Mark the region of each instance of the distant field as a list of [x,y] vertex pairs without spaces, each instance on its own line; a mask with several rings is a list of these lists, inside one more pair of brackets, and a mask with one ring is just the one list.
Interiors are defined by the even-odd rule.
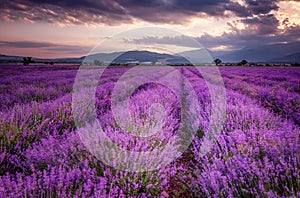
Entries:
[[[182,156],[163,168],[149,172],[128,172],[114,169],[92,155],[82,142],[78,134],[72,111],[72,97],[73,85],[79,66],[65,65],[43,66],[10,66],[0,65],[0,197],[154,197],[294,197],[300,197],[300,68],[226,67],[219,67],[226,89],[226,114],[221,133],[210,152],[203,156],[198,154],[210,120],[211,102],[207,85],[199,72],[194,67],[175,67],[179,72],[190,82],[198,98],[199,112],[199,123],[191,144]],[[105,70],[96,91],[96,111],[99,122],[105,133],[120,147],[134,151],[146,151],[162,146],[176,134],[180,123],[180,114],[183,110],[180,104],[190,105],[188,90],[182,93],[188,95],[181,102],[168,87],[153,83],[148,83],[138,88],[131,97],[129,107],[134,122],[142,124],[152,120],[147,112],[152,103],[162,104],[166,110],[166,117],[159,132],[148,138],[143,138],[130,134],[134,126],[127,125],[123,128],[115,122],[111,107],[111,96],[116,82],[130,67],[110,67]],[[119,156],[106,154],[108,159],[113,160]],[[181,83],[184,91],[185,85]]]

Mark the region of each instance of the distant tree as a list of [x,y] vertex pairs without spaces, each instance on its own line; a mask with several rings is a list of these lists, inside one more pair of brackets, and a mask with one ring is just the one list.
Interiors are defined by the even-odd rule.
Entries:
[[300,66],[300,63],[294,62],[296,63],[292,64],[292,66],[298,66],[296,67]]
[[246,65],[248,62],[244,59],[238,64],[243,66]]
[[223,62],[219,59],[216,59],[213,61],[216,65],[217,66]]
[[47,65],[49,64],[50,65],[54,65],[54,62],[52,61],[48,62],[47,60],[46,62],[43,63]]
[[33,62],[32,59],[32,57],[24,57],[23,60],[23,65],[26,66]]

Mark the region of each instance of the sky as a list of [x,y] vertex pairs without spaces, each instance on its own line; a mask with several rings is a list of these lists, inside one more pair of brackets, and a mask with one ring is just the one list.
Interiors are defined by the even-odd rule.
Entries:
[[193,38],[206,48],[213,51],[226,51],[277,43],[288,43],[300,41],[300,1],[282,0],[153,0],[119,0],[115,1],[107,0],[21,0],[0,0],[0,54],[30,56],[43,58],[76,57],[84,56],[106,39],[110,39],[127,31],[132,32],[133,29],[148,27],[164,28],[180,32],[180,34],[165,34],[163,29],[155,34],[149,34],[145,33],[123,38],[121,42],[113,45],[115,51],[120,51],[133,44],[141,44],[151,46],[155,46],[159,44],[166,46],[181,46],[185,49],[189,49],[189,43],[184,41],[186,37]]

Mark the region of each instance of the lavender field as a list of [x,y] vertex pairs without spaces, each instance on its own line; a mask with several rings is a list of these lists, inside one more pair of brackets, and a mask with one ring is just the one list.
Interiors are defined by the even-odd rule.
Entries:
[[[147,83],[136,89],[130,97],[129,106],[131,121],[122,126],[117,124],[112,109],[112,93],[119,78],[131,68],[127,67],[108,67],[103,74],[95,92],[97,118],[106,135],[119,147],[132,151],[152,151],[165,145],[178,135],[192,141],[180,157],[165,166],[149,171],[130,171],[117,169],[109,164],[127,157],[108,152],[104,149],[100,151],[105,157],[101,160],[91,153],[83,142],[78,131],[78,124],[72,112],[73,86],[79,66],[11,66],[1,65],[0,73],[0,197],[273,197],[300,197],[300,68],[219,67],[226,90],[226,110],[222,127],[218,130],[220,134],[208,152],[201,156],[200,149],[209,127],[210,113],[212,108],[209,89],[201,74],[193,67],[175,67],[177,71],[190,83],[191,87],[186,87],[183,81],[173,79],[183,91],[184,98],[178,98],[174,92],[164,85],[153,83]],[[134,132],[144,132],[136,126],[145,126],[153,121],[153,117],[161,116],[148,111],[153,103],[161,104],[165,111],[165,117],[155,124],[160,126],[157,132],[145,137]],[[185,108],[194,108],[190,94],[192,88],[197,97],[197,114],[195,119],[199,121],[197,126],[180,128],[180,123],[184,120],[189,121],[191,115],[181,115]],[[161,75],[167,75],[157,66],[157,72]],[[172,153],[164,152],[166,160]],[[150,164],[156,159],[149,159]]]

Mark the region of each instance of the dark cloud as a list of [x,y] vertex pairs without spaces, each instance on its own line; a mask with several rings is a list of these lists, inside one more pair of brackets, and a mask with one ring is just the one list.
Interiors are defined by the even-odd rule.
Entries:
[[53,43],[47,42],[41,42],[21,41],[0,41],[0,48],[12,48],[35,49],[37,48],[46,52],[56,51],[60,51],[66,53],[79,54],[83,54],[88,53],[91,48],[87,46],[68,45],[62,44]]
[[204,14],[212,16],[223,16],[225,11],[225,6],[231,1],[227,0],[184,0],[186,1],[178,0],[153,0],[155,1],[147,0],[142,1],[136,0],[118,0],[119,4],[123,6],[127,10],[130,15],[136,18],[152,22],[162,22],[175,21],[178,23],[185,22],[189,17],[196,16],[199,14]]
[[250,32],[228,33],[224,33],[223,35],[215,37],[210,35],[206,35],[196,38],[201,44],[206,47],[211,49],[220,46],[226,46],[230,49],[235,49],[250,48],[266,45],[277,43],[284,43],[282,42],[288,43],[295,42],[300,37],[300,33],[299,32],[300,28],[298,28],[298,33],[293,35],[293,31],[286,32],[285,34],[267,35],[261,35],[253,34]]
[[106,0],[96,1],[88,0],[78,1],[65,0],[67,1],[53,0],[54,1],[36,0],[29,1],[13,0],[6,1],[4,0],[0,0],[1,5],[0,10],[0,18],[3,20],[10,21],[10,20],[14,21],[18,20],[25,21],[47,21],[52,23],[69,24],[99,24],[101,23],[110,25],[124,23],[129,23],[132,21],[132,17],[126,14],[126,11],[119,4],[112,1]]
[[[53,23],[66,24],[102,24],[115,25],[127,23],[132,23],[137,19],[154,23],[177,24],[184,24],[194,17],[205,17],[209,16],[220,17],[225,17],[238,16],[237,20],[227,25],[231,28],[230,33],[225,33],[221,36],[215,37],[207,34],[196,39],[207,48],[217,47],[221,45],[229,46],[234,49],[249,46],[279,42],[292,42],[299,39],[299,26],[287,27],[283,30],[278,30],[279,20],[270,12],[278,9],[278,2],[281,0],[244,0],[244,5],[232,0],[128,0],[118,0],[114,1],[108,0],[54,0],[50,1],[42,0],[33,0],[29,1],[17,0],[0,0],[0,19],[16,21],[18,20],[27,21],[45,21]],[[70,46],[54,45],[47,43],[13,42],[1,42],[0,46],[13,46],[21,48],[36,47],[40,47],[49,50],[74,50],[78,46]],[[178,45],[188,46],[192,44],[186,42],[183,37],[179,38],[167,37],[169,38],[158,38],[149,37],[142,39],[128,42],[149,42],[170,44],[174,43]],[[237,24],[241,24],[246,25],[244,29],[237,28]],[[282,22],[288,24],[288,18]]]
[[245,0],[245,5],[242,5],[236,2],[232,2],[226,5],[226,9],[230,11],[239,17],[251,17],[257,15],[261,15],[270,13],[273,10],[278,10],[278,2],[281,0]]
[[[222,1],[198,1],[194,0],[192,1],[171,1],[177,3],[170,5],[174,8],[185,10],[199,11],[206,10],[206,13],[213,15],[216,13],[223,15],[222,11],[226,10],[230,11],[241,18],[227,24],[230,28],[230,32],[225,32],[220,36],[214,36],[207,34],[199,37],[195,37],[196,40],[205,47],[211,49],[222,46],[226,46],[230,49],[238,49],[246,47],[252,47],[283,42],[296,42],[300,37],[300,26],[287,27],[283,30],[277,28],[281,24],[274,14],[270,14],[272,10],[278,10],[278,0],[262,0],[258,1],[252,0],[245,0],[245,5],[242,5],[236,2]],[[144,37],[146,38],[132,40],[126,42],[145,43],[157,43],[190,47],[195,47],[195,43],[183,36],[179,37]],[[209,8],[214,8],[218,12],[208,11]],[[285,19],[285,23],[287,23],[289,19]],[[238,26],[243,24],[244,28]],[[224,7],[221,10],[220,7]]]
[[[198,37],[194,37],[191,39],[186,36],[162,37],[145,37],[141,39],[127,40],[127,42],[141,43],[150,44],[164,44],[181,46],[190,47],[197,47],[193,41],[194,40],[198,41],[200,45],[204,46],[205,48],[212,49],[221,46],[227,46],[230,50],[241,49],[246,47],[249,48],[265,45],[277,43],[289,43],[298,41],[300,37],[300,26],[299,26],[285,30],[280,30],[283,32],[278,32],[279,30],[271,28],[269,30],[268,26],[262,29],[262,24],[258,26],[260,30],[256,34],[255,30],[246,29],[232,32],[228,33],[224,33],[220,36],[213,36],[208,34]],[[265,33],[272,33],[271,35]],[[248,23],[254,23],[253,21]],[[255,21],[256,19],[252,19]],[[256,29],[257,27],[253,28]]]
[[[279,30],[278,29],[279,21],[275,16],[274,14],[269,14],[265,15],[261,15],[256,17],[241,19],[235,22],[239,22],[247,26],[245,30],[242,30],[243,33],[251,33],[251,32],[256,35],[260,35],[277,34]],[[228,23],[229,26],[231,26],[232,31],[236,32],[240,32],[240,30],[234,26],[236,25]]]
[[54,0],[50,1],[42,0],[33,0],[29,1],[17,0],[0,0],[1,5],[0,10],[0,19],[5,20],[42,21],[46,21],[54,23],[69,24],[80,24],[84,23],[93,24],[97,24],[102,23],[111,25],[123,23],[132,23],[134,19],[138,19],[155,23],[185,23],[192,17],[203,16],[210,16],[225,17],[233,14],[240,17],[251,17],[255,15],[268,14],[270,11],[278,9],[277,0],[245,0],[246,4],[242,5],[236,2],[229,0],[167,0],[118,0],[114,1],[108,0]]
[[252,15],[267,14],[271,11],[273,10],[277,10],[279,8],[277,4],[277,2],[280,0],[246,0],[247,5],[248,4],[247,8],[250,10]]

